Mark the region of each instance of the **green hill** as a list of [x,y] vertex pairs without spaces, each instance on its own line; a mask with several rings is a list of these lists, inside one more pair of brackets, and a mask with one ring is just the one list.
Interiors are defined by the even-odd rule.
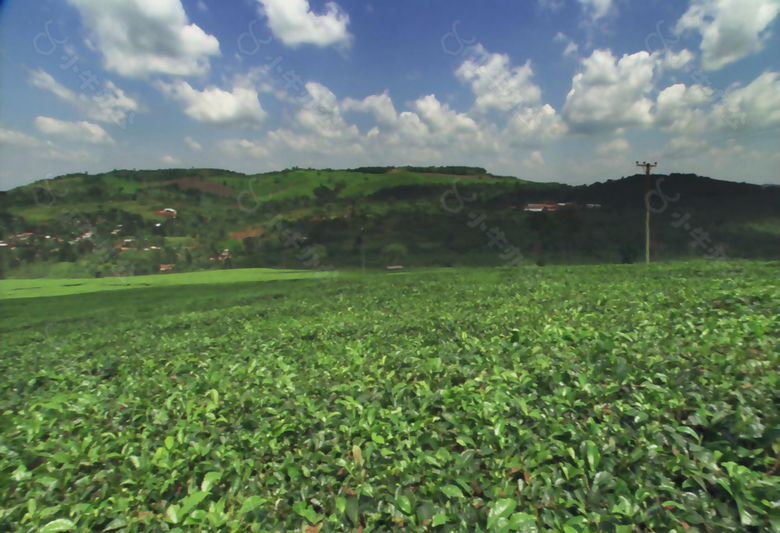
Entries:
[[[162,271],[191,271],[218,268],[262,267],[296,269],[322,269],[355,267],[382,268],[394,262],[409,266],[487,266],[511,263],[609,263],[638,261],[644,250],[645,176],[636,176],[583,186],[531,182],[491,174],[478,167],[369,167],[343,170],[295,168],[253,176],[219,169],[117,170],[100,175],[70,174],[0,193],[0,268],[5,278],[70,277],[152,274]],[[653,188],[662,177],[661,191],[669,198],[665,210],[657,195],[653,194],[653,260],[670,260],[701,257],[712,252],[734,258],[777,259],[780,230],[779,188],[714,180],[693,175],[653,176]],[[524,212],[524,205],[543,202],[572,203],[576,206],[539,213]],[[176,217],[159,213],[166,209],[176,210]]]

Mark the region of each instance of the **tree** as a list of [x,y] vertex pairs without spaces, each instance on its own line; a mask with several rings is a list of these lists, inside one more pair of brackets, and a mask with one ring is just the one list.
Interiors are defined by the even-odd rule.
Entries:
[[618,250],[621,256],[621,260],[623,264],[633,264],[637,259],[639,255],[638,250],[634,246],[630,244],[625,243],[620,246]]
[[255,240],[251,237],[247,237],[243,239],[243,245],[246,255],[253,255],[255,252]]
[[73,248],[68,241],[64,241],[58,251],[58,262],[75,262],[77,258],[77,255]]
[[406,246],[402,244],[398,243],[394,243],[386,246],[382,249],[381,254],[384,257],[389,257],[392,263],[395,264],[408,255],[408,250]]

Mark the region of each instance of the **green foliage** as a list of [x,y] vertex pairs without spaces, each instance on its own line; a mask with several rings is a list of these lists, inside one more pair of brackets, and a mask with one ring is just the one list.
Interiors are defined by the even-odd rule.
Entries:
[[652,531],[774,531],[778,526],[780,428],[777,264],[701,263],[671,265],[522,268],[356,277],[326,287],[316,280],[114,291],[111,298],[88,295],[6,301],[0,312],[5,356],[0,361],[0,461],[3,526],[10,531],[220,532],[225,531],[562,531],[566,533]]

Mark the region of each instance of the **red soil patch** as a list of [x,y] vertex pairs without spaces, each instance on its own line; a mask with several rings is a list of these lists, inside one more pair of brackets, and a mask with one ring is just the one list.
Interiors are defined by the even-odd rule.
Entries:
[[203,192],[225,197],[234,195],[235,191],[231,187],[215,182],[204,179],[200,177],[191,177],[187,178],[181,178],[159,182],[155,185],[162,185],[176,184],[182,189],[197,189]]
[[242,230],[230,233],[229,236],[234,239],[242,240],[247,237],[258,237],[262,236],[265,232],[264,228],[260,227],[256,228],[250,226]]

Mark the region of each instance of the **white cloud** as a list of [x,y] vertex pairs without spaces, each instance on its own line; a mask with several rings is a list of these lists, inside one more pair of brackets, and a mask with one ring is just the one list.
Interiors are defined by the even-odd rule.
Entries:
[[40,142],[33,137],[16,130],[12,130],[0,127],[0,145],[5,145],[26,148],[34,148],[39,146]]
[[541,9],[548,9],[554,13],[560,11],[564,6],[564,0],[538,0],[538,4]]
[[332,45],[349,46],[352,37],[347,28],[349,17],[335,2],[325,3],[326,13],[317,15],[311,10],[308,0],[258,0],[264,8],[264,12],[268,19],[268,25],[274,35],[280,39],[285,45],[293,47],[303,44],[312,44],[320,47],[324,47]]
[[158,80],[153,83],[165,96],[173,99],[184,105],[184,111],[189,117],[198,122],[234,126],[248,126],[257,127],[265,121],[267,114],[259,103],[257,90],[250,87],[235,86],[232,93],[213,87],[208,87],[202,91],[198,91],[186,82],[180,80],[170,84]]
[[450,140],[457,134],[475,134],[479,129],[474,120],[464,113],[458,113],[450,108],[447,104],[441,104],[435,96],[432,94],[416,100],[413,105],[417,114],[423,122],[427,125],[431,132],[438,135],[442,141]]
[[655,124],[659,127],[669,131],[692,134],[729,128],[760,129],[780,124],[780,75],[776,72],[764,72],[744,88],[736,84],[725,91],[716,91],[710,87],[695,85],[687,87],[683,84],[676,84],[661,91],[657,99]]
[[358,111],[370,113],[373,115],[377,123],[386,126],[391,126],[396,124],[399,118],[392,101],[387,91],[378,95],[371,95],[360,101],[349,98],[345,99],[342,103],[342,107],[344,111]]
[[629,151],[630,147],[630,143],[626,139],[618,138],[611,141],[604,142],[597,145],[595,149],[596,155],[604,157],[622,155]]
[[206,3],[202,0],[199,0],[197,4],[198,9],[202,12],[208,12],[208,7]]
[[471,85],[472,92],[476,95],[475,110],[481,112],[485,112],[491,109],[499,109],[507,111],[523,105],[533,105],[539,103],[541,96],[541,89],[531,81],[534,74],[529,60],[522,66],[510,68],[510,60],[506,54],[488,53],[480,43],[470,50],[469,56],[455,72],[458,79]]
[[608,132],[627,127],[646,127],[654,121],[650,112],[653,102],[647,97],[653,88],[654,70],[658,62],[657,58],[644,51],[624,56],[617,61],[610,50],[595,50],[589,58],[585,58],[582,62],[584,70],[574,76],[571,89],[567,96],[562,114],[572,131],[579,133],[597,133]]
[[94,144],[112,145],[116,142],[98,125],[84,121],[78,122],[71,122],[58,120],[48,117],[38,116],[34,121],[35,128],[47,135],[61,137],[68,141],[83,142]]
[[672,159],[680,159],[696,157],[700,156],[709,149],[709,145],[705,140],[684,136],[671,138],[663,150],[662,155],[667,158]]
[[184,141],[191,150],[196,151],[201,151],[202,147],[198,142],[191,138],[191,137],[188,136],[184,138]]
[[160,162],[166,165],[180,165],[181,161],[178,159],[174,157],[169,155],[165,155],[160,158]]
[[534,146],[549,143],[559,139],[568,132],[568,126],[552,106],[546,104],[540,107],[529,109],[527,113],[519,113],[508,120],[505,128],[502,133],[502,137],[511,147]]
[[80,13],[84,24],[90,31],[88,44],[100,51],[103,56],[104,68],[128,77],[144,77],[156,73],[176,75],[202,75],[209,71],[209,57],[220,55],[219,44],[216,38],[207,34],[195,24],[190,24],[180,0],[68,0]]
[[544,159],[541,153],[537,150],[532,152],[528,158],[524,160],[522,164],[528,167],[544,167],[546,164]]
[[733,118],[735,114],[744,113],[745,125],[751,128],[762,128],[780,123],[780,73],[776,72],[765,72],[757,77],[754,81],[745,87],[741,88],[732,87],[727,93],[727,97],[723,106],[716,108],[715,115],[721,115],[725,114]]
[[59,83],[49,74],[41,69],[28,72],[28,80],[34,87],[51,92],[60,99],[75,107],[86,118],[103,122],[113,122],[119,124],[129,119],[131,113],[146,111],[145,107],[136,100],[128,96],[110,80],[104,80],[100,89],[101,93],[90,98],[85,94],[77,94]]
[[217,148],[227,155],[233,157],[265,158],[269,156],[270,152],[258,142],[254,142],[242,139],[230,139],[217,141]]
[[614,7],[612,0],[578,0],[582,7],[584,13],[592,22],[596,22],[601,19],[612,13]]
[[[0,127],[0,148],[12,147],[16,149],[12,152],[17,156],[28,157],[30,153],[37,160],[72,161],[76,161],[88,159],[92,157],[90,153],[82,149],[62,149],[50,141],[42,141],[31,136],[18,131]],[[10,153],[5,153],[3,157],[8,157]]]
[[744,57],[762,50],[771,31],[770,26],[780,11],[780,0],[691,0],[689,8],[676,24],[675,31],[679,33],[688,30],[696,31],[701,35],[702,67],[706,70],[717,70]]
[[558,32],[553,40],[556,42],[566,43],[566,46],[562,55],[565,57],[572,55],[576,56],[579,49],[578,45],[571,39],[562,32]]
[[663,68],[675,70],[679,70],[683,68],[692,61],[697,56],[687,49],[684,49],[678,52],[672,52],[672,48],[669,48],[661,55],[660,64]]

